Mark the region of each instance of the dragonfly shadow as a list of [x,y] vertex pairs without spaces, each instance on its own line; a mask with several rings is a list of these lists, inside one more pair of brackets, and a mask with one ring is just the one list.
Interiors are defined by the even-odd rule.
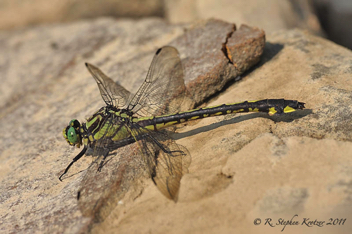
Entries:
[[248,120],[256,118],[263,118],[270,119],[275,122],[291,122],[296,119],[299,119],[312,113],[312,109],[304,109],[306,110],[302,110],[288,114],[286,114],[275,116],[269,116],[268,114],[264,113],[253,113],[245,115],[237,116],[230,119],[223,120],[216,123],[215,123],[185,132],[179,133],[175,133],[171,136],[176,140],[196,135],[200,133],[211,131],[218,128],[222,126],[236,124],[246,120]]
[[[77,172],[70,174],[66,174],[62,179],[62,181],[66,180],[70,178],[75,177],[75,176],[80,174],[86,171],[88,169],[85,169],[81,170]],[[61,173],[60,171],[60,175],[61,175],[63,171],[63,169]]]

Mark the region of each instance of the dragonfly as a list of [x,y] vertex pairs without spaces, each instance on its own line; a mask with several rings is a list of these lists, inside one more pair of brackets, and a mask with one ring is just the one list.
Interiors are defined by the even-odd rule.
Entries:
[[145,80],[136,93],[133,95],[122,86],[116,83],[99,69],[91,64],[86,63],[87,68],[97,83],[102,98],[106,105],[93,114],[85,123],[81,123],[76,119],[71,120],[67,127],[63,129],[63,136],[70,145],[78,147],[83,146],[82,150],[69,164],[59,178],[61,180],[75,162],[85,155],[88,149],[93,149],[93,156],[100,157],[98,171],[101,171],[110,153],[132,144],[136,143],[138,148],[131,156],[141,155],[150,177],[156,186],[164,196],[172,200],[177,200],[181,178],[188,170],[190,163],[190,154],[186,148],[176,143],[172,136],[174,131],[172,127],[185,122],[215,116],[244,112],[264,112],[270,115],[279,115],[305,108],[305,103],[294,100],[276,99],[268,99],[253,101],[247,101],[182,111],[182,106],[189,94],[185,86],[183,70],[180,57],[176,48],[169,46],[164,46],[156,51]]

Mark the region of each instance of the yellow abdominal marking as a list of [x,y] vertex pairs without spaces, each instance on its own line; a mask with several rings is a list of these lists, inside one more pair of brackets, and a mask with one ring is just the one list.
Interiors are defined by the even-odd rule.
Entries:
[[221,104],[219,105],[207,107],[205,107],[201,108],[204,110],[205,109],[210,109],[222,106],[224,104]]
[[251,109],[253,108],[249,108],[249,111],[252,112],[259,112],[259,109],[257,108]]
[[146,129],[151,130],[155,130],[154,125],[149,125],[145,126]]
[[222,115],[222,112],[218,112],[213,114],[210,116],[215,116]]
[[269,110],[268,114],[271,115],[273,115],[278,112],[276,111],[275,107],[271,107]]
[[155,117],[153,116],[148,116],[148,117],[134,118],[132,120],[133,122],[137,122],[145,120],[153,119]]
[[178,123],[177,121],[172,121],[170,122],[159,124],[156,125],[158,130],[163,128],[167,128],[166,127],[174,125]]
[[243,112],[245,110],[243,109],[238,109],[240,110],[236,110],[232,111],[232,113],[236,113]]
[[294,108],[287,106],[284,108],[284,113],[288,113],[296,111]]

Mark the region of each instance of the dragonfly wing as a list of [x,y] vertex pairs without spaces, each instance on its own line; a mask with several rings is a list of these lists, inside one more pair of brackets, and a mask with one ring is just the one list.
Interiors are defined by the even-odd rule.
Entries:
[[149,133],[144,135],[140,140],[141,148],[143,152],[143,157],[149,171],[150,176],[157,187],[162,193],[164,195],[170,199],[177,201],[181,177],[188,172],[188,168],[191,162],[190,154],[186,148],[178,144],[170,137],[168,132],[164,130],[165,131],[157,132],[149,131]]
[[132,99],[127,108],[139,116],[160,115],[170,113],[174,113],[179,111],[186,95],[186,90],[184,82],[184,76],[181,62],[178,51],[174,47],[166,46],[161,48],[156,52],[144,82]]
[[115,106],[119,108],[122,108],[126,106],[131,96],[130,92],[126,90],[123,86],[117,84],[110,78],[104,74],[101,70],[94,66],[88,63],[86,63],[87,68],[97,83],[102,97],[104,101],[107,105],[111,105]]
[[[139,155],[140,152],[136,144],[130,144],[111,153],[105,162],[105,166],[98,172],[102,156],[93,162],[87,170],[82,182],[77,196],[79,208],[83,215],[87,217],[94,217],[94,219],[100,222],[106,218],[116,206],[120,200],[132,199],[138,196],[144,188],[138,183],[138,179],[146,172],[140,169],[146,166]],[[126,198],[127,191],[131,197]]]

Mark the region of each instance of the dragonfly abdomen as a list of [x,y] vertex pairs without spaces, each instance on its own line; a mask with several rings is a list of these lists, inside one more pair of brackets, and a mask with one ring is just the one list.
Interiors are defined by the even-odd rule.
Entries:
[[247,101],[239,103],[228,104],[224,104],[217,106],[201,108],[183,112],[176,113],[171,115],[159,116],[154,117],[149,119],[144,119],[140,121],[137,121],[140,125],[150,130],[159,130],[170,126],[188,121],[193,120],[215,116],[244,112],[265,112],[270,114],[268,115],[279,115],[283,113],[287,113],[292,112],[298,109],[304,109],[304,103],[295,100],[275,99],[263,99],[265,100],[253,101]]

